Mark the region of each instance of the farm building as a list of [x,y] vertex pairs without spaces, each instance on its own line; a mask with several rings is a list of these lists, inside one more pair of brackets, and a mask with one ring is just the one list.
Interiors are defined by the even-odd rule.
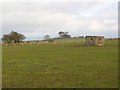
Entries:
[[103,46],[104,44],[104,36],[86,36],[85,39],[85,45],[88,46]]

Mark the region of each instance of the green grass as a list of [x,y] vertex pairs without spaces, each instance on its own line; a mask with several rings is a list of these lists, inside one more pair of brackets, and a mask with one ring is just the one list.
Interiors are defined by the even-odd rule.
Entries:
[[65,39],[55,39],[54,41],[57,43],[75,43],[80,42],[84,42],[86,40],[83,38],[67,38]]
[[54,45],[52,44],[30,45],[32,46],[28,45],[20,46],[22,45],[12,46],[3,46],[2,50],[3,52],[3,62],[3,88],[9,88],[14,87],[19,88],[23,87],[24,89],[25,87],[30,88],[59,88],[61,87],[68,88],[114,88],[118,87],[118,51],[117,42],[113,41],[111,42],[106,42],[104,47],[88,47],[80,45],[76,43],[72,43],[58,44]]

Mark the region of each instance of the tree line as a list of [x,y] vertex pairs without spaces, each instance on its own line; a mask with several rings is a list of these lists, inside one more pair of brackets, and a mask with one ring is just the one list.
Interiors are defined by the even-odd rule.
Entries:
[[[8,34],[3,35],[2,40],[3,42],[8,43],[20,43],[26,38],[23,34],[13,31],[12,31]],[[59,31],[58,33],[59,37],[57,38],[71,38],[71,34],[70,36],[69,33],[67,31],[63,32],[64,31]],[[44,40],[50,40],[50,37],[47,33],[44,37]]]
[[[71,37],[67,31],[65,32],[62,31],[58,32],[59,37],[57,38],[70,38]],[[47,33],[44,37],[44,40],[46,40],[50,39],[50,37]]]

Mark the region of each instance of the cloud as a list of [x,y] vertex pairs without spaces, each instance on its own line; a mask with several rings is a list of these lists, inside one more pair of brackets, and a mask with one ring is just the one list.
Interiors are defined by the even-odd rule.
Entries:
[[[3,3],[2,8],[2,18],[3,34],[8,33],[12,30],[14,30],[23,33],[29,38],[35,38],[44,37],[45,34],[50,34],[50,36],[55,37],[57,36],[57,34],[60,30],[67,31],[72,35],[75,36],[81,35],[96,34],[101,34],[106,35],[106,33],[113,37],[117,37],[117,23],[118,19],[117,12],[117,3],[115,2],[58,2],[44,2],[40,3],[32,2],[22,2],[18,3],[14,2],[15,3]],[[110,32],[114,32],[114,34],[112,33]],[[108,35],[105,37],[109,37]]]

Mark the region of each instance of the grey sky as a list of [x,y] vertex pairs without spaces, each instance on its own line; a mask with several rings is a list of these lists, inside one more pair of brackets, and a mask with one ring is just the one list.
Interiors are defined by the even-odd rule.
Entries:
[[113,2],[112,1],[110,2],[96,2],[98,1],[90,2],[44,2],[7,2],[2,4],[2,30],[3,34],[9,33],[12,30],[22,33],[28,38],[26,39],[43,39],[43,38],[45,34],[49,34],[52,37],[57,37],[59,31],[68,31],[71,36],[75,36],[82,35],[84,36],[89,35],[103,35],[106,37],[118,37],[118,4],[117,2]]

